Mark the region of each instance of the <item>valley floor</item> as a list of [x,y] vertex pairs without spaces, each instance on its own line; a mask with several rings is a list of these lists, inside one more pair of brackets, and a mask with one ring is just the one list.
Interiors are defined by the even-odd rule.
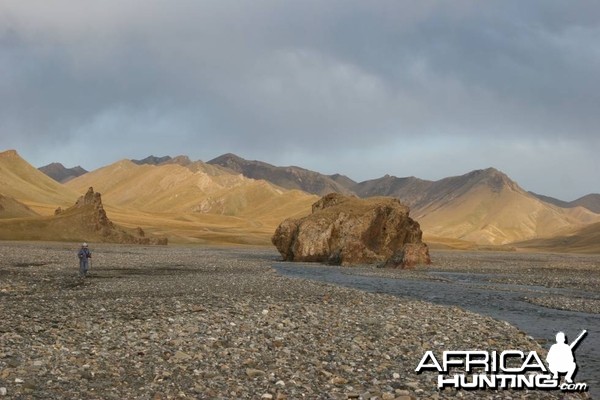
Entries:
[[[544,353],[543,348],[524,333],[506,323],[456,308],[280,276],[271,267],[279,258],[274,250],[172,246],[158,247],[95,245],[91,276],[82,281],[77,276],[76,248],[65,244],[0,242],[0,389],[4,388],[9,398],[87,398],[96,399],[255,398],[292,399],[401,398],[564,398],[560,392],[477,392],[436,389],[437,375],[426,373],[418,375],[413,372],[427,349],[439,354],[446,349],[470,349],[474,347],[500,351],[513,348]],[[452,260],[464,253],[442,253],[436,258],[452,269]],[[488,261],[497,266],[501,259]]]

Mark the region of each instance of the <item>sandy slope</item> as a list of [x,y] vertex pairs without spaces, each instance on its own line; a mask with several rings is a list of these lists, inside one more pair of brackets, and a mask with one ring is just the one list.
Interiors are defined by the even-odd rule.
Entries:
[[115,222],[125,226],[141,226],[149,232],[165,235],[176,241],[193,242],[268,244],[277,225],[285,218],[310,213],[310,205],[319,198],[300,191],[282,189],[265,181],[250,179],[229,172],[220,167],[197,162],[185,167],[177,164],[155,165],[138,165],[128,160],[123,160],[69,181],[66,186],[77,191],[85,191],[89,186],[102,193],[107,212]]
[[73,204],[80,195],[79,193],[62,185],[35,168],[19,156],[17,152],[13,150],[9,150],[0,153],[0,193],[6,196],[9,196],[25,204],[37,212],[43,215],[52,215],[57,206],[65,207]]
[[600,220],[600,215],[580,207],[565,209],[545,203],[529,194],[513,182],[494,188],[484,184],[474,186],[458,196],[448,199],[441,198],[415,210],[412,214],[421,224],[426,235],[458,239],[476,243],[498,245],[540,237],[548,237],[558,235],[567,231],[580,228],[586,225]]

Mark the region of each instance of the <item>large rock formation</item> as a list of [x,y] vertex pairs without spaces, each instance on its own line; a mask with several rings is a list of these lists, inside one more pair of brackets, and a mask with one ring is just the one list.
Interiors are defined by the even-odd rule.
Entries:
[[310,261],[341,265],[372,263],[383,263],[388,267],[409,267],[418,264],[430,264],[430,260],[427,245],[422,242],[422,232],[418,223],[409,217],[409,208],[396,199],[385,197],[377,197],[364,199],[332,193],[313,204],[311,215],[300,219],[287,219],[280,224],[272,238],[273,243],[286,261]]
[[55,218],[62,219],[66,218],[83,231],[93,238],[99,237],[99,241],[129,244],[147,244],[166,245],[168,241],[164,238],[154,237],[155,238],[147,237],[141,227],[129,232],[117,226],[108,218],[103,206],[100,193],[95,192],[91,186],[84,196],[80,197],[73,206],[65,210],[57,209],[55,212]]

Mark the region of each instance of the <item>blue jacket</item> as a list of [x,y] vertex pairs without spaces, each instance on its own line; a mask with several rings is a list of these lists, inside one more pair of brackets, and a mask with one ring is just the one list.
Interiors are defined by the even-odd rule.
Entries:
[[78,255],[79,259],[87,261],[87,258],[91,258],[91,253],[89,249],[84,247],[79,250]]

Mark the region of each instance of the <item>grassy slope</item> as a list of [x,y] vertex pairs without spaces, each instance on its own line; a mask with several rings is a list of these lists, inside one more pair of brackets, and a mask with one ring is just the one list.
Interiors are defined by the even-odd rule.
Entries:
[[38,216],[38,214],[22,203],[10,197],[7,197],[0,194],[0,219],[17,218]]
[[415,211],[414,216],[420,223],[425,234],[429,236],[458,239],[479,244],[500,245],[535,237],[556,235],[570,229],[581,227],[588,223],[600,220],[600,216],[579,208],[573,209],[563,209],[544,203],[520,190],[506,186],[496,192],[484,186],[478,186],[447,203],[433,203],[422,209]]
[[600,223],[596,223],[584,227],[569,234],[549,238],[535,239],[514,244],[516,246],[525,249],[541,251],[566,252],[587,253],[600,253]]
[[32,166],[24,160],[13,150],[0,152],[0,190],[3,195],[11,197],[23,203],[35,211],[43,215],[53,215],[54,211],[58,206],[65,207],[72,205],[81,194],[71,189],[65,187],[44,174]]

